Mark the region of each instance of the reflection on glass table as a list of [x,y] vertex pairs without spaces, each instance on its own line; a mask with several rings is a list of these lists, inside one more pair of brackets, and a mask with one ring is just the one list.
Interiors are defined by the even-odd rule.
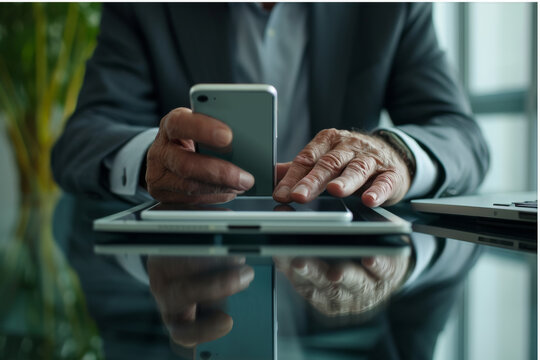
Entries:
[[[462,281],[477,256],[477,247],[464,243],[450,243],[420,234],[412,234],[409,240],[410,252],[396,252],[394,257],[384,253],[360,257],[343,254],[339,259],[328,256],[264,257],[248,257],[243,265],[241,258],[219,258],[145,257],[135,256],[106,256],[93,254],[93,245],[100,234],[90,231],[92,219],[119,211],[98,202],[76,201],[79,213],[85,214],[71,231],[70,261],[78,273],[87,297],[90,312],[97,321],[107,358],[124,358],[131,353],[140,357],[222,359],[307,359],[316,358],[345,359],[362,357],[376,359],[391,358],[397,353],[415,358],[430,358],[439,334],[445,323]],[[346,240],[360,248],[376,239],[360,236]],[[148,237],[148,241],[162,241],[156,234],[128,234],[123,237]],[[221,241],[245,242],[248,235],[231,235]],[[327,244],[339,244],[343,237],[325,236]],[[299,237],[306,245],[311,236]],[[294,237],[281,237],[283,241],[294,241]],[[249,282],[251,268],[255,277]],[[248,280],[241,281],[243,271]],[[311,241],[322,241],[312,235]],[[104,301],[112,306],[103,307]]]
[[[60,203],[54,225],[56,242],[79,279],[88,311],[100,337],[98,357],[109,359],[262,359],[433,359],[441,334],[447,325],[460,318],[453,310],[461,297],[464,282],[484,246],[451,239],[440,239],[414,231],[408,239],[411,251],[357,256],[275,256],[195,257],[98,255],[92,250],[98,234],[92,231],[92,220],[128,207],[124,204],[102,206],[100,202],[70,198]],[[16,358],[20,350],[4,347],[14,336],[9,328],[1,327],[5,335],[0,336],[0,358]],[[409,221],[416,221],[406,209],[391,209]],[[488,284],[492,274],[483,271],[483,278],[474,282]],[[63,358],[54,349],[44,358]],[[502,328],[514,326],[506,321],[496,326]],[[357,246],[361,246],[364,236],[357,236]],[[326,239],[338,243],[338,236]],[[440,357],[436,359],[452,359],[460,356]],[[508,318],[495,314],[496,319]],[[149,240],[160,240],[152,235]]]
[[[406,255],[392,256],[377,256],[357,260],[277,257],[273,261],[250,260],[254,265],[246,265],[246,259],[242,257],[187,258],[183,257],[148,257],[147,264],[150,287],[162,319],[172,340],[177,346],[173,346],[175,353],[181,356],[204,358],[259,359],[275,359],[280,352],[275,334],[279,335],[273,294],[275,287],[273,270],[275,266],[289,282],[299,296],[309,303],[320,315],[339,322],[349,322],[348,317],[365,315],[389,299],[392,293],[403,283],[410,264],[410,257]],[[278,312],[280,308],[279,299],[287,300],[278,296]]]

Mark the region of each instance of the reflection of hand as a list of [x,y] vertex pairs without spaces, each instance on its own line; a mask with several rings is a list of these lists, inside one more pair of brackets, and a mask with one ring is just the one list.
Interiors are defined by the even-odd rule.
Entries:
[[277,204],[273,209],[273,211],[282,212],[287,212],[296,211],[295,208],[287,204]]
[[245,264],[244,258],[200,258],[156,257],[148,257],[147,265],[150,282],[151,291],[156,301],[163,320],[173,341],[185,347],[192,347],[200,343],[214,340],[227,334],[232,329],[233,319],[222,311],[214,309],[203,316],[199,316],[199,308],[201,304],[209,305],[243,290],[248,287],[254,276],[253,269]]
[[155,140],[149,149],[147,155],[146,183],[148,191],[156,200],[164,202],[197,203],[218,203],[232,200],[238,194],[250,189],[254,183],[254,179],[252,175],[227,161],[195,152],[195,142],[219,149],[225,149],[232,142],[232,133],[229,127],[220,121],[201,114],[197,114],[186,108],[177,108],[165,116],[161,121],[159,130]]
[[274,258],[277,269],[283,272],[297,291],[301,295],[315,308],[325,315],[330,316],[359,314],[368,311],[387,299],[398,287],[403,281],[409,265],[409,256],[380,256],[364,258],[358,262],[349,261],[329,262],[313,258],[296,258],[278,257]]
[[358,191],[362,192],[362,201],[367,206],[391,205],[400,201],[409,189],[411,180],[406,163],[398,153],[387,143],[379,137],[345,130],[328,129],[320,132],[314,138],[295,158],[292,163],[281,164],[278,173],[285,171],[284,167],[288,167],[286,174],[276,187],[273,195],[275,200],[286,203],[293,201],[303,203],[311,201],[326,189],[332,195],[340,197],[346,197]]

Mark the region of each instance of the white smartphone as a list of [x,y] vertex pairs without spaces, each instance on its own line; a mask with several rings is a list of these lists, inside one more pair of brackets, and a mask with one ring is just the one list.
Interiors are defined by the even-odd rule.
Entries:
[[222,121],[232,129],[233,134],[232,147],[230,151],[222,153],[207,148],[202,145],[198,145],[198,152],[224,159],[251,173],[255,179],[255,185],[243,195],[252,196],[268,196],[272,194],[276,181],[275,165],[276,161],[277,117],[277,92],[273,86],[262,84],[199,84],[193,86],[190,91],[191,108],[194,112],[204,114]]

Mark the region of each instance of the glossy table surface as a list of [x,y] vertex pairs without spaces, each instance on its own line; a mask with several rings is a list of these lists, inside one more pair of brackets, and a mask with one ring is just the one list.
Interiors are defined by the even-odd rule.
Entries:
[[[410,252],[341,258],[288,256],[264,257],[241,254],[231,257],[150,256],[142,257],[96,255],[92,246],[98,234],[92,231],[92,220],[123,209],[130,205],[105,203],[95,200],[62,196],[51,219],[30,208],[26,220],[34,226],[12,231],[1,244],[0,313],[0,359],[262,359],[436,359],[493,358],[491,354],[514,354],[515,358],[536,358],[536,250],[530,246],[523,251],[507,249],[500,243],[473,244],[465,238],[443,238],[420,232],[422,225],[432,224],[439,219],[414,213],[406,204],[390,210],[413,223],[413,232],[406,240],[416,245]],[[418,274],[418,246],[434,250],[432,263],[420,265],[424,270]],[[481,336],[482,324],[496,335],[486,339]]]

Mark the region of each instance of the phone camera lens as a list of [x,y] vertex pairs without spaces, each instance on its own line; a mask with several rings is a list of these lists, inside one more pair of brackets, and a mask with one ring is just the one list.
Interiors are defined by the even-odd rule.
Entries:
[[206,102],[208,101],[208,97],[205,95],[201,95],[197,97],[197,100],[200,102]]

